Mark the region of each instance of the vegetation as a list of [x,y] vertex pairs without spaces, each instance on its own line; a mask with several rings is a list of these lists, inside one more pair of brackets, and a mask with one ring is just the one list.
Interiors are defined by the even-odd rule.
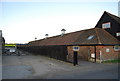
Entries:
[[120,59],[116,59],[118,60],[111,60],[103,61],[103,63],[120,63]]

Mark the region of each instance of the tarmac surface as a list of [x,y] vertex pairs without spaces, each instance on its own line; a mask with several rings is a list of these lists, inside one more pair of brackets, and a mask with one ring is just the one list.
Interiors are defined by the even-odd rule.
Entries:
[[14,55],[4,55],[2,59],[3,62],[1,63],[3,64],[2,68],[2,78],[5,79],[118,79],[118,65],[117,63],[113,64],[104,64],[94,63],[86,61],[79,61],[79,64],[77,66],[73,66],[73,64],[69,63],[54,59],[38,55],[37,56],[33,55],[24,55],[20,56]]

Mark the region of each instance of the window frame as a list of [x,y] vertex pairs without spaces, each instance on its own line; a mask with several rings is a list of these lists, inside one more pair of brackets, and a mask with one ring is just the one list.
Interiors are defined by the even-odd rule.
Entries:
[[94,38],[96,36],[94,35],[89,35],[91,36],[87,37],[87,40],[90,40]]
[[[111,23],[109,22],[105,23],[102,23],[102,28],[105,29],[111,28]],[[107,25],[107,26],[106,27],[106,25]]]
[[[73,51],[79,51],[80,50],[80,46],[73,46]],[[77,49],[76,50],[76,48],[77,48]]]
[[[120,51],[120,46],[119,45],[115,45],[114,47],[114,51]],[[116,48],[117,46],[117,50]]]
[[116,35],[117,37],[120,36],[120,32],[117,32]]

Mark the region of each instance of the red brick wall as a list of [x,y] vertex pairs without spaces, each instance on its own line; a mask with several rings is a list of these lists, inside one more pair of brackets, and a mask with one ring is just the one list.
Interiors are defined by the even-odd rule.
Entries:
[[[95,55],[95,47],[96,47],[96,60],[99,61],[100,59],[100,50],[102,55],[101,56],[101,60],[107,60],[114,59],[118,59],[118,54],[119,52],[118,51],[114,51],[114,47],[112,46],[84,46],[80,46],[80,50],[78,52],[78,60],[90,60],[91,58],[91,54],[94,53]],[[73,46],[69,46],[67,47],[68,51],[68,61],[73,62]],[[106,52],[107,47],[109,50],[109,52]]]
[[[88,60],[88,54],[89,46],[80,46],[80,50],[78,52],[78,60]],[[68,61],[73,62],[73,55],[74,51],[73,50],[73,46],[69,46],[67,47],[68,51]]]
[[78,52],[78,59],[81,60],[88,60],[88,56],[89,46],[80,46],[80,50]]
[[[103,60],[109,60],[114,59],[118,59],[118,57],[119,51],[114,51],[114,46],[98,46],[96,47],[100,50],[99,51],[101,50],[101,55],[102,53],[101,58]],[[109,52],[106,51],[106,49],[109,49]],[[98,51],[97,54],[99,53]]]

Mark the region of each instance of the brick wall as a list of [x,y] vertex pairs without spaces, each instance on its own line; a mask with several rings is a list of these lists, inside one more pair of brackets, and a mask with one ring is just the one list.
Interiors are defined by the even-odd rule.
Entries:
[[97,46],[97,48],[99,51],[97,53],[98,55],[100,50],[101,50],[101,60],[107,60],[118,59],[119,51],[115,51],[114,48],[114,46]]
[[[78,52],[78,60],[88,60],[88,59],[89,53],[88,55],[89,51],[89,46],[80,46],[80,50]],[[73,46],[68,46],[67,48],[68,52],[68,56],[67,60],[71,62],[73,62],[73,55],[74,51],[73,50]]]
[[[114,46],[80,46],[80,50],[78,52],[78,60],[94,61],[95,61],[95,58],[93,58],[92,59],[91,54],[95,54],[95,47],[96,49],[96,61],[99,62],[101,58],[102,61],[105,60],[118,59],[118,55],[120,51],[114,51]],[[67,60],[71,62],[73,62],[73,54],[74,50],[73,52],[73,46],[69,46],[67,47],[68,53]],[[100,55],[101,52],[101,57]]]

